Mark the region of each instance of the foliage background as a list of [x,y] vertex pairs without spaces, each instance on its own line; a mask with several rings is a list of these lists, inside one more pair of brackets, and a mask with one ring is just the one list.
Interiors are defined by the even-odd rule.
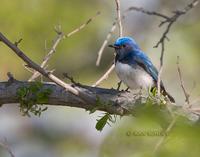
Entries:
[[[57,0],[18,0],[12,1],[0,0],[0,30],[14,42],[21,38],[24,40],[20,43],[20,48],[30,57],[39,64],[46,53],[44,44],[46,39],[47,45],[47,49],[51,47],[52,40],[57,35],[54,31],[54,26],[61,24],[63,32],[69,32],[84,22],[98,11],[102,14],[98,17],[83,30],[69,38],[62,41],[58,47],[56,52],[49,63],[49,68],[56,69],[56,75],[62,77],[62,72],[67,72],[80,82],[86,84],[90,85],[96,81],[107,68],[111,65],[113,57],[113,51],[106,47],[100,67],[96,67],[95,64],[97,53],[111,26],[116,13],[114,0],[110,1],[102,0],[75,0],[71,1]],[[32,116],[31,118],[21,116],[17,106],[5,105],[0,108],[0,140],[6,137],[16,157],[36,157],[43,157],[92,156],[136,156],[136,157],[149,155],[156,142],[160,137],[127,137],[126,132],[132,130],[141,130],[158,129],[162,128],[160,123],[154,120],[150,123],[152,115],[151,112],[146,114],[146,118],[139,119],[125,117],[119,120],[111,127],[107,127],[101,132],[97,132],[95,129],[96,118],[103,113],[98,112],[90,115],[84,110],[66,107],[50,107],[40,118]],[[180,55],[180,65],[183,72],[183,76],[186,87],[191,94],[192,100],[198,96],[200,89],[199,69],[200,61],[199,45],[200,41],[200,15],[199,13],[200,5],[182,17],[173,27],[169,35],[170,41],[166,45],[163,80],[168,90],[176,99],[178,104],[182,105],[184,101],[184,97],[180,87],[176,65],[176,57]],[[152,48],[160,37],[163,30],[157,27],[161,19],[141,14],[142,13],[130,12],[123,23],[125,32],[124,35],[133,36],[141,47],[149,56],[158,68],[159,63],[160,49]],[[160,152],[162,156],[198,156],[198,148],[199,144],[197,132],[199,128],[194,129],[185,119],[179,124],[187,123],[178,127],[170,134],[169,139],[163,147]],[[3,81],[7,80],[6,74],[8,71],[14,74],[15,78],[19,80],[26,80],[32,75],[23,68],[23,63],[15,54],[2,44],[0,44],[0,80]],[[122,10],[126,9],[130,6],[141,6],[149,10],[153,10],[169,14],[174,10],[183,8],[189,1],[183,0],[172,1],[156,0],[122,0]],[[109,79],[102,84],[103,87],[115,87],[118,80],[114,72]],[[9,156],[6,152],[0,149],[0,156]],[[117,30],[111,39],[110,44],[117,38]]]

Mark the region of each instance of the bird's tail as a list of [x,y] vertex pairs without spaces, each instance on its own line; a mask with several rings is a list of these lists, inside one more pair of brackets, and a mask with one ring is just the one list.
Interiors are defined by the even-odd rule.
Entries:
[[161,86],[161,93],[165,96],[167,96],[172,103],[175,103],[175,99],[165,90],[164,86]]

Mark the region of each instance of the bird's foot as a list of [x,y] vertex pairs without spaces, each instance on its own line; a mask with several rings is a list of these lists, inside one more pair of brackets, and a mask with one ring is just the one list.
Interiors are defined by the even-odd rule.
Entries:
[[118,82],[117,86],[118,84],[117,89],[119,92],[120,90],[120,86],[121,88],[122,81],[121,81],[119,82]]
[[130,92],[129,89],[129,88],[128,86],[125,90],[126,92]]

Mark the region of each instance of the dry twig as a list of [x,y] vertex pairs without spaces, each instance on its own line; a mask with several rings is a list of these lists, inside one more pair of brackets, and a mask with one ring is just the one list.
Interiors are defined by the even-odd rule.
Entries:
[[[50,50],[46,56],[44,57],[43,61],[40,66],[43,68],[44,68],[48,61],[55,52],[57,47],[61,40],[69,37],[78,32],[84,28],[92,21],[93,21],[94,17],[95,18],[101,13],[98,11],[95,16],[94,16],[89,19],[83,24],[69,33],[65,35],[61,30],[59,26],[59,29],[54,28],[56,29],[55,30],[57,34],[57,35]],[[30,77],[28,81],[32,81],[36,79],[36,78],[40,76],[40,73],[36,71],[34,71],[33,75]]]
[[73,85],[81,86],[81,84],[75,81],[74,78],[67,73],[63,73],[63,76],[69,80],[70,80]]
[[184,82],[182,78],[182,75],[181,70],[179,64],[179,56],[177,56],[177,68],[180,81],[180,84],[182,89],[185,96],[185,101],[188,105],[188,107],[191,107],[189,97],[190,99],[190,95],[186,90],[184,84]]
[[160,91],[162,90],[160,90],[161,76],[163,69],[163,60],[165,47],[164,44],[166,43],[162,42],[161,45],[161,51],[160,62],[160,66],[158,74],[158,78],[157,85],[158,96],[160,96]]
[[100,64],[100,63],[102,56],[104,50],[108,42],[111,37],[112,34],[116,28],[116,22],[114,22],[108,34],[107,34],[106,38],[103,43],[99,51],[98,52],[96,63],[96,66],[99,66]]
[[21,42],[23,39],[21,38],[13,44],[17,45],[15,46],[18,46]]
[[117,15],[117,19],[119,27],[119,36],[122,37],[123,35],[123,30],[121,17],[121,13],[120,4],[120,0],[115,0],[116,4]]
[[15,157],[13,153],[7,143],[7,142],[6,138],[4,142],[0,142],[0,146],[4,149],[9,153],[11,157]]
[[65,35],[65,38],[69,37],[74,34],[78,32],[84,28],[86,27],[84,26],[86,26],[91,22],[99,15],[100,15],[100,11],[98,11],[95,16],[94,16],[89,19],[83,24],[69,33]]
[[131,6],[133,7],[129,7],[125,12],[126,13],[130,11],[135,11],[143,13],[149,15],[157,16],[165,19],[169,19],[171,18],[163,14],[155,12],[156,11],[150,11],[143,9],[145,8],[139,7]]
[[165,132],[165,133],[166,135],[164,136],[158,141],[154,149],[154,153],[157,152],[157,151],[160,147],[166,138],[166,136],[167,134],[168,135],[171,130],[175,124],[177,119],[177,116],[173,118],[173,119],[167,128]]
[[92,86],[92,87],[96,87],[97,86],[101,83],[102,83],[102,81],[106,80],[111,72],[114,70],[115,66],[113,63],[112,66],[104,73],[102,77],[99,77],[101,78],[97,80]]

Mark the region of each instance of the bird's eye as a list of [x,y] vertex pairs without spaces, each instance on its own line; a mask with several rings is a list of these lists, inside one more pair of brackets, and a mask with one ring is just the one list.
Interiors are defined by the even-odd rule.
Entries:
[[121,46],[125,48],[126,46],[127,45],[123,45]]

